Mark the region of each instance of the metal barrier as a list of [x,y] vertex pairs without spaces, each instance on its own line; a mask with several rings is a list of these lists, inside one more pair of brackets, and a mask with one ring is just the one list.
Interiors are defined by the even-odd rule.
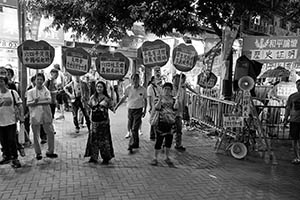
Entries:
[[[236,107],[236,103],[232,101],[221,100],[219,99],[202,95],[193,95],[189,94],[190,102],[189,107],[189,111],[191,119],[206,125],[219,131],[224,130],[223,121],[223,115],[228,113],[232,113],[234,108]],[[289,130],[288,126],[284,126],[283,121],[285,106],[275,106],[255,105],[258,112],[262,127],[262,130],[269,139],[289,139]],[[240,131],[233,129],[228,131],[232,132]]]
[[226,113],[231,113],[236,104],[235,102],[228,101],[202,95],[191,95],[190,98],[189,112],[191,117],[191,119],[196,120],[213,128],[215,128],[219,130],[223,129],[223,114]]

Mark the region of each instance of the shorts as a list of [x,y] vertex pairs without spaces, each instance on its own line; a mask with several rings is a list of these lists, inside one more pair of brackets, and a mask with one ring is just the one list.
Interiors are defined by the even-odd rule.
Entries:
[[68,101],[68,95],[64,92],[66,91],[60,91],[57,95],[56,97],[57,103],[61,105],[62,104],[66,103],[67,105]]
[[290,135],[291,139],[295,140],[299,140],[300,136],[300,122],[290,122]]

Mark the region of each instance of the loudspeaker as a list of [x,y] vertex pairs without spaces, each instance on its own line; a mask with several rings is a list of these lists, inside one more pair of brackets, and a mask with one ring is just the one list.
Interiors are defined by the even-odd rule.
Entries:
[[238,85],[240,89],[245,91],[246,90],[250,91],[254,86],[254,84],[255,84],[253,79],[249,76],[243,76],[243,77],[239,79],[238,84]]

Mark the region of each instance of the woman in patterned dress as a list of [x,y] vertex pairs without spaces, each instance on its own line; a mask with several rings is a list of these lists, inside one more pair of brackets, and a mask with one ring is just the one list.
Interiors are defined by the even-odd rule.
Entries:
[[109,161],[114,157],[114,153],[110,129],[110,121],[108,112],[108,108],[114,112],[111,98],[108,95],[105,82],[99,81],[96,84],[96,92],[91,97],[89,103],[88,103],[92,111],[91,114],[91,118],[92,124],[91,131],[89,134],[85,155],[85,157],[90,157],[89,162],[96,163],[98,162],[99,152],[100,151],[101,158],[103,159],[102,164],[109,164]]

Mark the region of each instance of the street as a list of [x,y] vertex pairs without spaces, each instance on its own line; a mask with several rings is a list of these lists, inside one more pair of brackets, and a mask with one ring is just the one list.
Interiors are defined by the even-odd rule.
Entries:
[[[263,159],[248,157],[244,160],[237,160],[227,155],[214,153],[214,146],[215,140],[208,138],[196,130],[183,134],[183,143],[187,148],[187,152],[178,152],[172,148],[171,155],[174,166],[168,166],[164,161],[164,156],[160,157],[158,166],[149,165],[154,153],[154,142],[149,140],[149,115],[144,119],[142,127],[143,135],[140,136],[140,148],[133,154],[128,154],[127,147],[129,139],[125,139],[127,115],[126,108],[123,104],[115,114],[110,113],[111,121],[111,129],[115,153],[115,157],[108,166],[88,163],[88,158],[83,158],[87,136],[87,128],[80,129],[80,134],[76,134],[72,121],[72,114],[67,111],[65,120],[55,120],[55,128],[57,133],[55,136],[57,159],[44,158],[40,161],[36,161],[33,147],[26,148],[26,157],[19,157],[23,167],[17,170],[8,165],[0,165],[0,199],[29,199],[49,199],[53,200],[70,199],[95,199],[146,200],[159,199],[163,200],[212,199],[300,199],[300,166],[290,164],[290,160],[279,160],[277,165],[266,164]],[[43,145],[43,157],[47,148],[47,144]]]

